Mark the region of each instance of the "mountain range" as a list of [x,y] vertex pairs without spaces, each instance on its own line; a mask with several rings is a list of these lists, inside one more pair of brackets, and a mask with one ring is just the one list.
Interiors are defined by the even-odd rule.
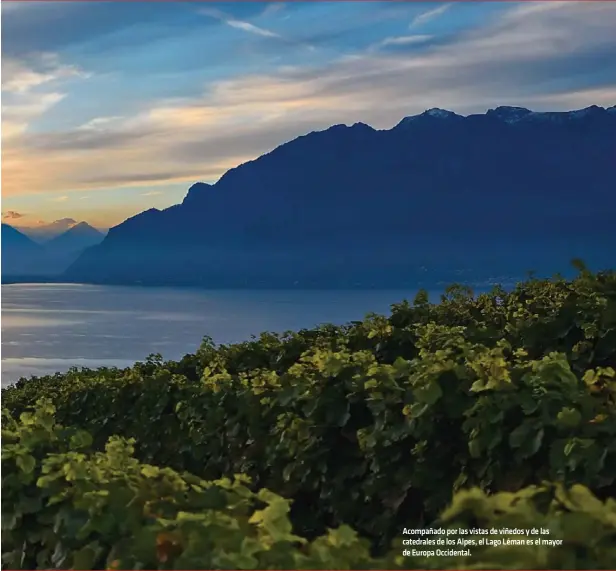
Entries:
[[534,112],[520,107],[499,107],[482,114],[463,116],[437,108],[404,119],[390,130],[377,130],[365,124],[338,125],[300,137],[225,173],[216,184],[197,183],[191,186],[182,203],[163,210],[150,209],[112,228],[101,243],[84,251],[62,276],[68,281],[119,284],[192,285],[210,287],[395,287],[450,279],[483,280],[503,275],[522,276],[529,269],[543,274],[568,270],[571,258],[580,257],[592,266],[613,267],[616,249],[616,227],[613,222],[616,205],[616,108],[591,107],[571,112]]
[[42,223],[35,226],[23,226],[15,225],[14,228],[27,236],[37,243],[44,243],[60,235],[69,230],[80,222],[70,218],[63,218],[46,224]]
[[[7,224],[2,223],[2,277],[12,281],[15,277],[60,275],[72,264],[87,247],[100,243],[105,235],[85,222],[76,222],[71,219],[63,219],[47,226],[46,231],[34,234],[38,239],[26,234],[23,228],[18,229]],[[68,228],[58,234],[56,230],[64,226]],[[33,229],[27,229],[29,235],[32,230],[39,230],[40,226]],[[48,236],[47,240],[43,240],[43,236]]]

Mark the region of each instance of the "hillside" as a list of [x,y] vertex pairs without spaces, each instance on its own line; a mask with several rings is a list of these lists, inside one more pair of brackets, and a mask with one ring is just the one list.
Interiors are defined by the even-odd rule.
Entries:
[[545,273],[565,269],[571,257],[582,257],[594,266],[610,266],[616,246],[616,231],[610,217],[616,208],[616,196],[612,191],[615,172],[616,108],[593,108],[565,113],[537,113],[517,108],[499,108],[482,115],[463,117],[440,109],[406,118],[390,130],[379,131],[360,123],[351,126],[337,125],[323,131],[302,136],[253,161],[230,170],[215,185],[193,184],[182,204],[163,210],[150,209],[111,229],[104,242],[83,254],[64,275],[68,280],[109,283],[167,283],[217,286],[296,285],[399,285],[415,281],[426,272],[434,278],[452,280],[463,269],[480,279],[504,272],[516,274],[532,269]]
[[[2,283],[12,282],[17,283],[34,278],[38,280],[52,280],[66,270],[79,256],[87,248],[103,241],[104,235],[86,223],[81,223],[70,224],[69,229],[49,240],[45,240],[42,234],[38,236],[38,242],[22,232],[7,224],[2,224]],[[68,219],[63,219],[61,224],[68,224]]]
[[[575,279],[527,280],[509,293],[499,288],[477,297],[462,287],[450,287],[439,304],[430,304],[424,291],[413,301],[393,305],[390,316],[368,316],[364,321],[281,334],[266,333],[243,344],[215,346],[206,338],[197,352],[174,362],[155,355],[126,369],[71,370],[67,373],[21,381],[3,390],[2,477],[3,562],[15,569],[615,569],[616,517],[616,274],[582,271]],[[523,545],[508,542],[526,539],[514,530],[546,529]],[[473,530],[495,528],[481,536],[493,542],[473,543]],[[422,534],[429,527],[454,543],[432,544],[440,535]]]
[[85,222],[81,222],[76,224],[66,231],[45,243],[46,250],[56,255],[76,258],[81,252],[87,248],[100,243],[104,237],[102,233]]
[[2,223],[1,236],[2,270],[2,275],[36,273],[44,270],[46,261],[44,249],[24,234],[8,224]]

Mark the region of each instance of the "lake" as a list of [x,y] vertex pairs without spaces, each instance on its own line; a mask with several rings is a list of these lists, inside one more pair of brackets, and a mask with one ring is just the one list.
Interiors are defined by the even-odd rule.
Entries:
[[216,343],[241,342],[264,331],[280,332],[310,327],[324,323],[342,324],[352,320],[362,319],[368,312],[387,313],[391,304],[414,298],[417,290],[323,291],[282,290],[278,291],[226,290],[222,291],[67,284],[2,284],[2,386],[9,384],[22,376],[43,375],[67,370],[71,367],[127,366],[154,353],[161,353],[165,359],[177,359],[196,350],[205,334],[211,336]]

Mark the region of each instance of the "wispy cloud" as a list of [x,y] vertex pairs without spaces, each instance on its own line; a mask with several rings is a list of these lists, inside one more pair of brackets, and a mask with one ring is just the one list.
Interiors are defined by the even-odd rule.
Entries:
[[76,77],[85,78],[90,76],[76,66],[62,64],[56,54],[39,54],[33,63],[36,67],[31,67],[17,60],[7,57],[2,59],[2,92],[24,94],[42,85]]
[[67,195],[62,195],[64,196],[55,197],[50,199],[51,201],[56,202],[64,202],[69,200],[69,196]]
[[83,130],[98,130],[107,127],[111,124],[118,121],[124,118],[120,116],[114,116],[110,117],[97,117],[78,127]]
[[61,62],[56,54],[43,53],[31,55],[28,61],[20,61],[9,56],[2,56],[2,141],[6,142],[23,133],[33,121],[47,112],[65,98],[64,81],[77,78],[85,79],[91,76],[76,66],[65,64]]
[[5,220],[17,220],[25,217],[27,215],[18,212],[16,211],[10,210],[2,214],[2,219]]
[[453,5],[450,3],[446,3],[425,12],[415,17],[412,21],[409,27],[414,28],[421,26],[445,13]]
[[434,37],[431,35],[411,35],[407,36],[388,37],[379,43],[380,46],[399,45],[408,45],[426,42]]
[[159,196],[163,194],[161,191],[149,191],[151,192],[142,193],[141,196]]
[[[360,51],[353,57],[311,61],[311,65],[288,66],[266,73],[234,76],[208,82],[206,90],[186,96],[144,103],[140,111],[130,116],[120,103],[110,114],[125,118],[95,124],[106,128],[72,128],[20,133],[3,152],[3,196],[40,193],[68,194],[139,185],[144,195],[161,185],[217,179],[225,171],[246,160],[252,159],[295,137],[337,123],[366,122],[378,128],[390,128],[403,117],[433,107],[448,108],[460,113],[484,112],[487,108],[503,104],[522,105],[538,109],[569,109],[592,105],[613,105],[616,100],[616,80],[597,81],[616,67],[605,54],[616,53],[616,4],[607,2],[551,2],[509,7],[493,21],[417,51],[383,50],[375,53]],[[388,46],[414,42],[417,35],[385,37]],[[14,202],[10,207],[18,210],[31,208]]]
[[255,25],[245,21],[235,19],[222,11],[215,8],[201,8],[198,12],[203,15],[211,17],[223,22],[229,26],[243,31],[264,37],[275,38],[279,38],[280,35],[267,29]]
[[275,38],[280,37],[280,35],[271,31],[254,25],[248,22],[236,20],[226,20],[225,23],[234,28],[238,29],[255,34],[265,37],[270,37]]

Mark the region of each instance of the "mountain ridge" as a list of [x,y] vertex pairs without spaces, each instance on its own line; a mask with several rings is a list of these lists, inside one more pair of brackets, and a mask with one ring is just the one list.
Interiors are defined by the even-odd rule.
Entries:
[[[608,191],[614,172],[615,108],[590,107],[568,112],[535,112],[524,108],[500,106],[483,114],[462,116],[446,110],[432,109],[404,119],[389,130],[377,130],[365,124],[339,125],[302,135],[226,172],[214,185],[201,182],[192,185],[181,203],[163,210],[150,209],[113,228],[103,242],[84,253],[65,273],[66,279],[108,283],[215,284],[367,282],[377,275],[381,284],[415,279],[418,267],[432,264],[434,272],[458,270],[462,266],[491,268],[494,273],[507,266],[501,255],[509,242],[517,245],[508,266],[518,271],[553,265],[558,268],[572,257],[597,257],[598,261],[611,259],[605,247],[615,239],[608,219],[614,198]],[[578,240],[570,228],[582,224],[589,227]],[[608,205],[597,205],[607,197]]]
[[44,244],[50,241],[75,227],[82,224],[86,224],[102,234],[106,233],[109,228],[96,228],[84,221],[78,221],[70,217],[66,217],[46,224],[41,224],[34,226],[29,226],[11,225],[16,229],[37,243]]
[[[70,266],[86,248],[101,242],[104,237],[102,233],[85,222],[74,222],[69,229],[51,239],[41,242],[12,226],[2,223],[2,235],[3,277],[26,276],[34,275],[38,276],[45,275],[53,276],[60,274]],[[70,219],[61,219],[63,223]]]
[[104,234],[85,222],[79,222],[63,233],[48,241],[44,245],[46,251],[56,259],[57,264],[61,266],[65,269],[86,249],[99,243],[104,239]]
[[80,248],[86,243],[90,245],[98,240],[103,240],[104,234],[86,222],[81,222],[77,223],[63,233],[48,241],[46,245],[51,248],[62,247],[67,246]]
[[77,224],[79,222],[69,217],[65,217],[46,224],[40,224],[36,226],[22,226],[16,225],[15,228],[33,240],[40,244],[44,243],[62,234]]

